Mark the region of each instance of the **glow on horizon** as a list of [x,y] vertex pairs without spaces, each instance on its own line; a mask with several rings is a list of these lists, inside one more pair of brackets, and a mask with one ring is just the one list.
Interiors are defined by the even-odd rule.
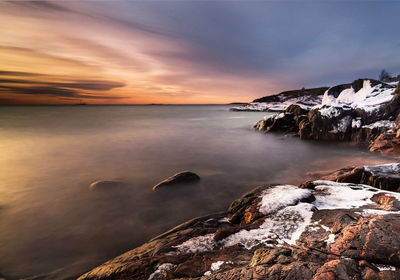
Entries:
[[[399,38],[394,35],[398,20],[396,9],[400,4],[382,5],[373,1],[359,5],[355,3],[320,1],[307,1],[303,3],[288,1],[204,1],[36,1],[26,2],[0,2],[0,104],[57,104],[85,102],[91,104],[218,104],[234,102],[247,102],[262,96],[296,88],[330,85],[363,77],[375,77],[383,67],[393,72],[400,71],[400,59],[398,55]],[[372,30],[379,30],[374,35],[370,41]]]
[[[48,6],[32,2],[26,3],[11,3],[1,2],[0,56],[1,66],[0,104],[73,104],[79,102],[94,104],[147,104],[152,103],[175,104],[213,104],[243,101],[258,97],[267,87],[267,82],[254,79],[252,83],[248,78],[245,85],[236,76],[228,74],[208,75],[196,74],[196,66],[179,59],[179,55],[190,56],[190,47],[186,46],[184,41],[177,40],[137,29],[128,28],[100,17],[94,8],[93,16],[82,12],[88,9],[91,3],[55,2]],[[103,90],[97,90],[65,86],[70,83],[83,83],[88,82],[111,82],[122,85]],[[164,60],[150,53],[166,53]],[[37,92],[25,93],[24,88],[36,88]],[[41,88],[49,88],[49,93],[40,92]],[[172,61],[167,55],[176,56]]]

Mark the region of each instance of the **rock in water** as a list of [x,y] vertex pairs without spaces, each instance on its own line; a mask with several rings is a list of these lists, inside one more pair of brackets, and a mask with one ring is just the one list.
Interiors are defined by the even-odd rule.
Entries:
[[198,175],[192,172],[188,171],[182,171],[184,172],[180,172],[164,180],[153,187],[153,191],[161,187],[174,185],[182,183],[193,182],[199,180],[200,178]]
[[90,189],[109,189],[122,186],[123,184],[122,182],[107,180],[98,180],[100,181],[96,181],[91,184],[90,185]]

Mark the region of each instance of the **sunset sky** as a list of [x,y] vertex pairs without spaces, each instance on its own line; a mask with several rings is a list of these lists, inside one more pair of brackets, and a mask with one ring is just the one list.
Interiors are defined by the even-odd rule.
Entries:
[[331,85],[348,82],[361,77],[377,78],[379,71],[383,68],[396,75],[400,73],[400,2],[392,1],[159,1],[79,1],[36,2],[0,2],[0,104],[76,103],[81,101],[92,104],[99,103],[214,103],[247,102],[255,98],[297,88]]

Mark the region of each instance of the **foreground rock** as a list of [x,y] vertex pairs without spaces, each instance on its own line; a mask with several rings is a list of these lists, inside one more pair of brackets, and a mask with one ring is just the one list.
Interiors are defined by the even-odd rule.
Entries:
[[118,181],[104,180],[98,180],[100,181],[96,181],[90,184],[90,189],[97,190],[105,190],[120,187],[124,185],[124,183]]
[[231,108],[232,111],[258,111],[279,112],[283,112],[289,105],[296,104],[303,106],[310,107],[317,105],[321,103],[324,92],[329,88],[326,87],[322,87],[320,88],[302,89],[282,92],[278,94],[263,97],[255,100],[249,104],[245,104]]
[[153,187],[153,191],[161,187],[170,186],[184,183],[188,183],[197,181],[201,178],[198,175],[192,172],[188,171],[184,171],[176,174],[164,180]]
[[[300,187],[288,185],[269,185],[260,187],[233,202],[227,212],[206,216],[189,221],[110,261],[81,276],[79,279],[232,279],[366,279],[400,279],[400,193],[385,191],[367,185],[321,180],[303,183]],[[397,170],[374,165],[374,174],[393,176]]]
[[350,84],[339,85],[328,89],[324,94],[321,103],[310,108],[298,105],[290,105],[283,113],[265,118],[257,123],[254,127],[260,131],[271,132],[296,133],[302,139],[330,141],[351,141],[369,144],[370,151],[378,151],[389,153],[400,151],[400,120],[399,116],[400,110],[400,95],[396,89],[396,83],[389,84],[370,79],[359,79]]

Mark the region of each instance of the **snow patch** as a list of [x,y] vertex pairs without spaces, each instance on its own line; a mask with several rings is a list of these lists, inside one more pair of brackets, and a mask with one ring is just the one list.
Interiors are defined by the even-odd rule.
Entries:
[[168,253],[171,254],[192,253],[210,251],[214,249],[216,245],[216,243],[213,238],[213,234],[205,234],[207,235],[198,236],[190,239],[176,246],[172,246],[178,250]]
[[148,280],[158,279],[165,278],[163,277],[165,273],[175,268],[177,266],[171,263],[163,263],[165,264],[158,265],[156,271],[155,271],[149,276]]
[[319,209],[346,209],[360,207],[369,204],[373,203],[370,199],[374,193],[370,191],[371,187],[365,185],[364,184],[365,188],[360,185],[354,185],[346,183],[340,183],[329,181],[322,180],[318,180],[313,182],[316,184],[315,190],[322,192],[320,195],[316,196],[316,200],[314,201],[314,205]]
[[216,271],[216,270],[220,269],[220,268],[224,263],[224,261],[219,261],[212,263],[210,268],[212,271]]
[[379,269],[379,271],[396,271],[396,267],[388,265],[380,264],[372,263],[373,265]]
[[350,116],[346,116],[340,120],[334,127],[330,132],[335,133],[342,132],[340,133],[345,133],[352,123],[352,117]]
[[386,120],[383,120],[379,121],[372,123],[371,124],[362,126],[362,128],[367,128],[371,129],[378,128],[384,128],[391,129],[395,127],[396,127],[396,123],[393,121]]
[[360,128],[362,124],[362,120],[359,118],[354,119],[352,121],[352,125],[351,123],[352,128],[356,128],[356,129]]
[[399,214],[399,211],[389,211],[377,209],[364,209],[364,210],[360,212],[356,212],[356,213],[364,216],[377,215],[382,215],[395,214]]
[[280,186],[275,186],[266,190],[262,192],[262,197],[260,209],[260,212],[265,215],[272,213],[286,206],[295,204],[302,199],[307,197],[312,194],[311,190],[305,189],[301,189],[295,186],[291,185],[282,185]]
[[329,244],[334,242],[335,240],[335,234],[329,234],[328,238],[325,240],[326,244]]
[[360,90],[356,92],[352,87],[344,90],[339,94],[337,98],[329,94],[329,90],[325,91],[322,101],[322,105],[327,105],[331,106],[340,105],[347,105],[355,109],[360,108],[366,111],[373,111],[379,108],[380,105],[387,103],[392,99],[395,92],[395,88],[390,88],[382,87],[383,84],[379,84],[375,86],[372,86],[370,80],[364,80],[363,86]]
[[[364,169],[367,171],[372,173],[372,175],[377,176],[381,175],[386,176],[399,176],[400,170],[400,163],[390,163],[386,164],[382,164],[370,166],[364,166]],[[399,193],[394,193],[397,194]]]
[[232,235],[223,240],[225,246],[232,246],[238,244],[242,244],[248,249],[261,244],[268,246],[277,242],[281,244],[285,243],[290,244],[295,244],[301,234],[309,224],[313,213],[312,211],[313,205],[306,203],[299,203],[294,206],[288,206],[280,210],[270,217],[266,218],[262,225],[259,228],[250,230],[242,230]]

